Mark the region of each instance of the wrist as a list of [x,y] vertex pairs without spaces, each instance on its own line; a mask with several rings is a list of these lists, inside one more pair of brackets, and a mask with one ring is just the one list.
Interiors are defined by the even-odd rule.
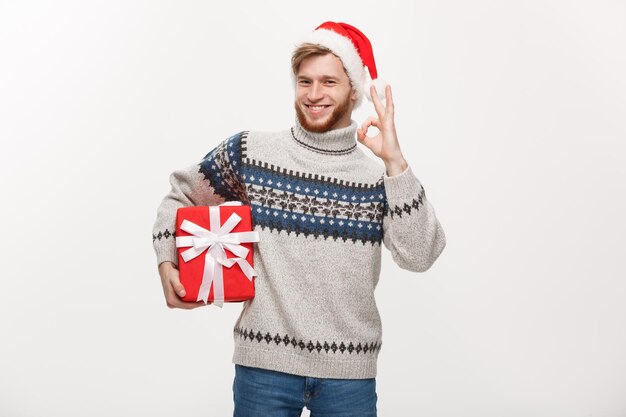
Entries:
[[390,177],[398,175],[404,172],[408,168],[408,164],[405,159],[401,156],[390,160],[385,160],[384,162],[386,170],[386,176]]
[[159,264],[158,269],[161,270],[172,269],[176,269],[176,264],[170,261],[164,261]]

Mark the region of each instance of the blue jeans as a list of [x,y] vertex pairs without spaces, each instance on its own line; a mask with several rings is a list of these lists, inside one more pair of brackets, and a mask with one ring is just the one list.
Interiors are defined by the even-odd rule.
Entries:
[[305,406],[310,410],[311,417],[377,417],[376,405],[377,399],[375,378],[365,379],[338,379],[306,377],[259,368],[244,366],[235,364],[235,376],[233,384],[234,412],[234,417],[295,417],[300,416]]

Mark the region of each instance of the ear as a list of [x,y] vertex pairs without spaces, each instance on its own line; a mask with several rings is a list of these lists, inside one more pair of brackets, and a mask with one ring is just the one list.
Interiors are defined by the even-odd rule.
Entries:
[[353,102],[356,102],[357,98],[357,93],[356,89],[352,89],[351,95],[350,98]]

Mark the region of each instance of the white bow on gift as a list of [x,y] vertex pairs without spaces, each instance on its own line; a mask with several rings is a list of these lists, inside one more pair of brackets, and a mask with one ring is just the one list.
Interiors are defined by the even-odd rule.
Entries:
[[[192,235],[176,237],[176,247],[191,247],[180,254],[186,263],[206,251],[203,276],[197,299],[197,301],[203,300],[207,304],[211,286],[213,283],[214,295],[213,304],[222,308],[224,301],[223,272],[222,267],[231,268],[235,263],[239,265],[246,276],[250,281],[256,275],[254,269],[246,260],[249,250],[241,245],[241,243],[259,242],[259,233],[254,231],[230,233],[235,226],[240,222],[241,218],[234,212],[221,227],[219,206],[241,206],[242,202],[227,202],[217,206],[210,206],[210,231],[188,220],[182,222],[180,229]],[[227,258],[225,248],[238,257],[232,258]]]

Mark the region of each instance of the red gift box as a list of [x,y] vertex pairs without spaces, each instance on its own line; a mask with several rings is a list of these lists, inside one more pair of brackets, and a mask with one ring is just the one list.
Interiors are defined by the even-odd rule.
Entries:
[[240,302],[254,297],[253,242],[259,242],[258,232],[252,231],[251,216],[251,208],[238,202],[229,202],[216,206],[200,206],[182,207],[178,209],[176,221],[176,243],[178,255],[180,280],[186,291],[183,301],[202,301],[222,307],[223,302]]

